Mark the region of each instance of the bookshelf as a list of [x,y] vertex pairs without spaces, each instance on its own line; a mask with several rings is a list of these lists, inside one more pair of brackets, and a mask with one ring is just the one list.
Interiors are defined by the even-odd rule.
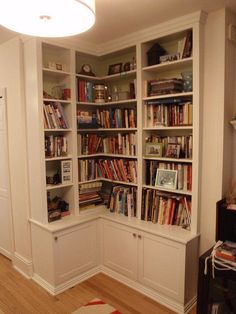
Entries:
[[[199,21],[200,15],[191,17],[133,39],[132,43],[122,44],[112,52],[102,54],[76,50],[36,39],[27,40],[24,44],[26,82],[29,182],[31,209],[32,246],[36,281],[52,293],[56,294],[73,285],[102,271],[132,286],[139,291],[168,306],[178,313],[186,313],[195,302],[196,290],[197,264],[199,233],[198,221],[200,132],[201,127],[200,48],[202,25]],[[175,55],[188,32],[192,32],[193,43],[191,53],[186,57],[149,65],[147,53],[156,43],[163,46],[167,54]],[[69,214],[56,221],[50,220],[48,214],[48,193],[51,199],[57,196],[69,205]],[[177,174],[175,181],[168,179],[166,184],[160,184],[156,177],[157,169]],[[62,165],[69,166],[69,180],[61,180]],[[84,75],[84,65],[88,65],[94,75]],[[57,262],[64,253],[65,249],[68,257],[60,261],[60,268]],[[178,264],[173,264],[169,256],[178,259]],[[44,259],[45,254],[50,262],[50,266]],[[130,259],[134,264],[134,269],[130,267]],[[159,84],[160,79],[164,79],[164,83]],[[59,116],[65,116],[62,122]],[[86,255],[86,262],[81,258]],[[168,91],[169,85],[174,86]]]
[[[195,219],[198,206],[196,194],[198,196],[198,172],[197,168],[198,162],[199,132],[199,102],[196,96],[197,92],[195,89],[197,85],[192,78],[198,76],[194,72],[196,63],[194,49],[191,48],[187,54],[182,55],[180,47],[187,36],[193,37],[193,29],[187,29],[182,31],[163,37],[143,43],[142,48],[142,81],[143,125],[142,129],[143,135],[143,176],[142,213],[141,218],[145,220],[149,220],[163,224],[174,225],[179,223],[179,215],[182,215],[182,225],[195,234],[198,226]],[[168,55],[172,55],[177,53],[177,60],[154,64],[151,65],[146,53],[157,43],[163,47]],[[165,169],[177,171],[177,182],[176,187],[169,188],[157,184],[157,169]],[[156,155],[148,154],[147,147],[153,147],[153,149],[160,147],[160,152]],[[152,196],[157,198],[155,205],[151,205]],[[159,215],[163,218],[153,219]],[[186,82],[185,80],[186,74],[188,77]],[[175,204],[179,202],[181,206]],[[190,46],[193,46],[192,40]]]
[[[134,196],[137,185],[137,104],[135,89],[136,89],[136,47],[132,47],[101,57],[96,57],[86,54],[77,52],[76,56],[77,106],[78,172],[79,174],[79,204],[81,204],[80,198],[82,197],[84,202],[84,195],[80,187],[88,185],[88,203],[93,204],[89,199],[94,197],[94,193],[89,193],[89,189],[90,181],[100,181],[99,190],[96,192],[99,194],[103,193],[103,197],[106,205],[110,204],[113,210],[122,213],[128,214],[124,207],[129,202],[129,206],[136,207],[136,196]],[[92,70],[93,75],[89,76],[84,74],[83,68],[84,64],[88,64]],[[111,196],[110,198],[111,193],[115,194],[123,201],[116,204]],[[95,205],[102,203],[95,198]],[[136,211],[132,210],[132,214],[136,216]],[[82,206],[79,206],[82,212],[84,212]],[[118,74],[111,71],[117,72],[116,67],[118,67]],[[94,192],[94,186],[90,189]],[[114,192],[119,188],[119,192]]]

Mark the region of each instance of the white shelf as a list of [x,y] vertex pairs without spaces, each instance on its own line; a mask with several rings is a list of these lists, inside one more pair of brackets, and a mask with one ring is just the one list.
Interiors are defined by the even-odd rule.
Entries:
[[145,101],[148,101],[160,99],[173,98],[189,97],[193,96],[193,92],[184,92],[180,93],[166,94],[153,96],[143,97],[144,102]]
[[91,180],[81,181],[80,180],[79,184],[91,183],[93,182],[102,181],[111,182],[117,184],[127,185],[132,186],[137,186],[137,184],[132,182],[128,182],[122,181],[113,180],[105,178],[101,178],[103,177]]
[[148,156],[144,156],[143,159],[146,160],[152,160],[165,161],[169,162],[182,163],[192,163],[192,159],[182,158],[173,158],[163,157],[159,157],[151,156],[153,157]]
[[79,155],[78,158],[79,159],[91,158],[96,157],[107,157],[122,158],[131,159],[135,159],[139,158],[137,156],[127,155],[117,154],[101,153],[98,153],[96,154]]
[[184,67],[188,67],[192,66],[193,60],[192,56],[191,58],[187,58],[174,61],[168,62],[163,63],[150,66],[143,67],[142,70],[143,71],[160,73],[165,72],[170,70],[172,71],[184,68]]
[[116,74],[103,76],[100,77],[90,76],[80,74],[76,74],[76,77],[79,78],[85,79],[85,80],[102,82],[114,80],[120,80],[120,79],[129,77],[137,75],[136,74],[136,70],[130,70],[132,71],[121,72]]
[[78,105],[90,106],[101,107],[111,106],[118,105],[124,105],[134,103],[138,102],[137,101],[137,99],[125,99],[127,100],[122,100],[107,102],[102,103],[88,102],[77,102]]
[[67,129],[58,129],[54,128],[56,129],[44,129],[45,132],[70,132],[73,130],[71,128]]
[[53,161],[62,160],[72,159],[72,155],[66,155],[68,156],[53,157],[46,157],[45,160],[47,162]]
[[144,127],[143,130],[146,131],[164,130],[192,130],[193,128],[193,126],[177,126],[165,127],[160,126],[156,127]]
[[73,185],[73,183],[69,184],[62,184],[52,185],[48,185],[46,186],[46,190],[50,191],[48,190],[54,190],[68,187],[72,187]]
[[44,98],[43,97],[43,101],[46,102],[60,102],[62,104],[67,104],[71,103],[71,100],[66,100],[58,99]]
[[143,188],[153,189],[163,192],[167,192],[173,194],[188,195],[192,195],[192,191],[181,190],[175,189],[168,189],[155,186],[147,185],[143,185]]
[[116,131],[121,132],[128,132],[137,131],[137,128],[98,128],[96,129],[77,129],[78,132],[112,132]]
[[65,76],[71,75],[71,73],[66,71],[59,70],[55,70],[47,68],[43,68],[42,71],[43,69],[43,73],[48,74],[51,76],[53,76],[57,77],[58,75]]

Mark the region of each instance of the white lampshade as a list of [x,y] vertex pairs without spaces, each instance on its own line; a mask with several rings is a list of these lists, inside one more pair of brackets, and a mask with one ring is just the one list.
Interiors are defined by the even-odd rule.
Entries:
[[0,25],[1,25],[9,29],[23,34],[42,37],[62,37],[75,35],[83,32],[92,27],[95,22],[95,0],[6,0],[1,2],[0,15]]

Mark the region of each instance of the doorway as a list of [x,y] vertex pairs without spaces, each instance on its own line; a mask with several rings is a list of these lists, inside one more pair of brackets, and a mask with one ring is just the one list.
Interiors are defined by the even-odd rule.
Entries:
[[0,253],[11,259],[12,259],[13,249],[13,239],[12,216],[11,200],[10,181],[9,159],[8,148],[8,143],[7,120],[7,111],[6,90],[0,87]]

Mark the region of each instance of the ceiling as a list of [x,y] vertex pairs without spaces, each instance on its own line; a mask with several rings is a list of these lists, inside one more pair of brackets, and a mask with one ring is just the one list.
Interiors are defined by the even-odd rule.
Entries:
[[[79,40],[90,43],[99,44],[121,37],[129,33],[135,32],[144,28],[148,27],[200,10],[207,12],[211,12],[225,7],[236,13],[236,0],[96,0],[96,21],[94,26],[88,31],[82,34],[72,37],[73,42]],[[0,26],[0,44],[14,36],[18,33],[11,32]]]

